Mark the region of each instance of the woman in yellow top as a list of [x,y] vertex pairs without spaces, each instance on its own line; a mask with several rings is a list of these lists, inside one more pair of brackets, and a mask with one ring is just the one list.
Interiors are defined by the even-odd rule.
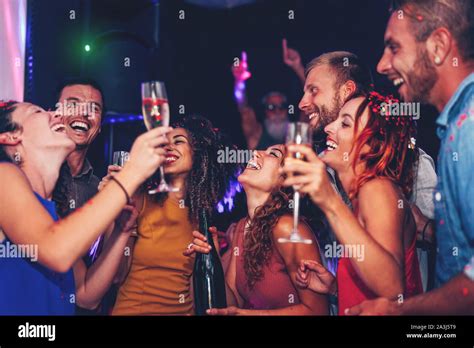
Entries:
[[[130,239],[128,247],[125,251],[121,268],[116,278],[117,282],[121,283],[112,315],[194,315],[192,292],[192,277],[194,258],[185,257],[181,251],[193,241],[192,231],[198,226],[199,210],[204,208],[210,213],[225,193],[231,178],[235,171],[235,166],[227,163],[219,163],[217,159],[219,151],[225,147],[221,136],[207,119],[196,117],[188,117],[174,125],[174,129],[168,133],[169,144],[165,146],[166,151],[165,172],[168,183],[175,187],[180,188],[178,192],[163,193],[150,196],[145,188],[133,198],[139,213],[138,224],[138,237]],[[121,168],[109,167],[109,173]]]

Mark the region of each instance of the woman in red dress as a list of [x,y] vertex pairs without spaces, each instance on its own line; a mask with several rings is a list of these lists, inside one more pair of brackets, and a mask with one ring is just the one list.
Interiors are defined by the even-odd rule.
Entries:
[[[290,147],[288,151],[298,151],[304,153],[307,162],[288,158],[283,169],[287,173],[298,173],[299,175],[289,176],[284,185],[296,185],[302,193],[307,193],[312,200],[324,213],[339,243],[337,248],[325,248],[327,253],[336,251],[339,261],[336,280],[318,261],[301,260],[297,278],[298,286],[311,289],[316,292],[337,295],[340,315],[347,309],[367,299],[385,297],[402,301],[406,297],[422,292],[422,288],[416,252],[416,226],[408,201],[411,191],[417,154],[414,137],[416,132],[415,123],[408,115],[389,115],[397,100],[384,97],[374,92],[368,98],[358,97],[349,100],[341,110],[337,119],[325,128],[327,135],[327,148],[320,159],[314,152],[306,147],[297,145]],[[334,169],[351,200],[352,211],[331,186],[326,173],[326,165]]]

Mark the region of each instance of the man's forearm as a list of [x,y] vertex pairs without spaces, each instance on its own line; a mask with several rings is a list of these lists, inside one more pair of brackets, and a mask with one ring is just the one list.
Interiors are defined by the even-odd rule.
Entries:
[[474,282],[463,274],[459,274],[443,286],[435,290],[407,299],[400,307],[402,315],[474,315]]
[[300,81],[304,87],[306,77],[305,76],[305,71],[303,65],[299,66],[294,69],[295,73]]

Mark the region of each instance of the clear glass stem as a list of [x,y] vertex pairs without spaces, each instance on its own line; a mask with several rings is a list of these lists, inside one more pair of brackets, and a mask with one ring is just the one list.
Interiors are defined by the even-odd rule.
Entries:
[[281,243],[296,243],[311,244],[313,243],[311,239],[306,239],[301,237],[298,231],[299,213],[300,194],[299,192],[295,190],[294,197],[293,221],[293,228],[290,234],[289,238],[278,238],[278,242]]
[[162,166],[159,167],[160,173],[160,186],[168,186],[165,180],[164,169],[164,167]]
[[295,190],[294,196],[294,200],[293,219],[293,229],[291,233],[292,236],[295,236],[297,234],[298,230],[299,210],[300,197],[300,193],[299,192]]
[[157,188],[153,189],[148,191],[149,194],[155,194],[159,192],[178,192],[179,190],[178,188],[172,187],[168,185],[165,179],[164,171],[164,167],[162,166],[159,167],[160,173],[160,183]]

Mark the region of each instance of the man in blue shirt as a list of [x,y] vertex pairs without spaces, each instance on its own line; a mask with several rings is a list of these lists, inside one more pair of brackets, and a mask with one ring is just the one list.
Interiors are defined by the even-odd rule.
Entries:
[[348,310],[347,314],[362,314],[375,315],[379,314],[410,315],[447,314],[474,314],[474,187],[471,181],[474,170],[474,149],[472,145],[474,138],[474,42],[473,33],[474,3],[470,0],[445,1],[441,0],[398,0],[395,5],[385,33],[385,50],[377,68],[379,72],[387,75],[406,102],[423,102],[435,106],[440,113],[437,122],[441,145],[438,160],[438,184],[434,196],[438,253],[436,265],[436,289],[427,293],[407,299],[400,303],[381,298],[364,302]]

